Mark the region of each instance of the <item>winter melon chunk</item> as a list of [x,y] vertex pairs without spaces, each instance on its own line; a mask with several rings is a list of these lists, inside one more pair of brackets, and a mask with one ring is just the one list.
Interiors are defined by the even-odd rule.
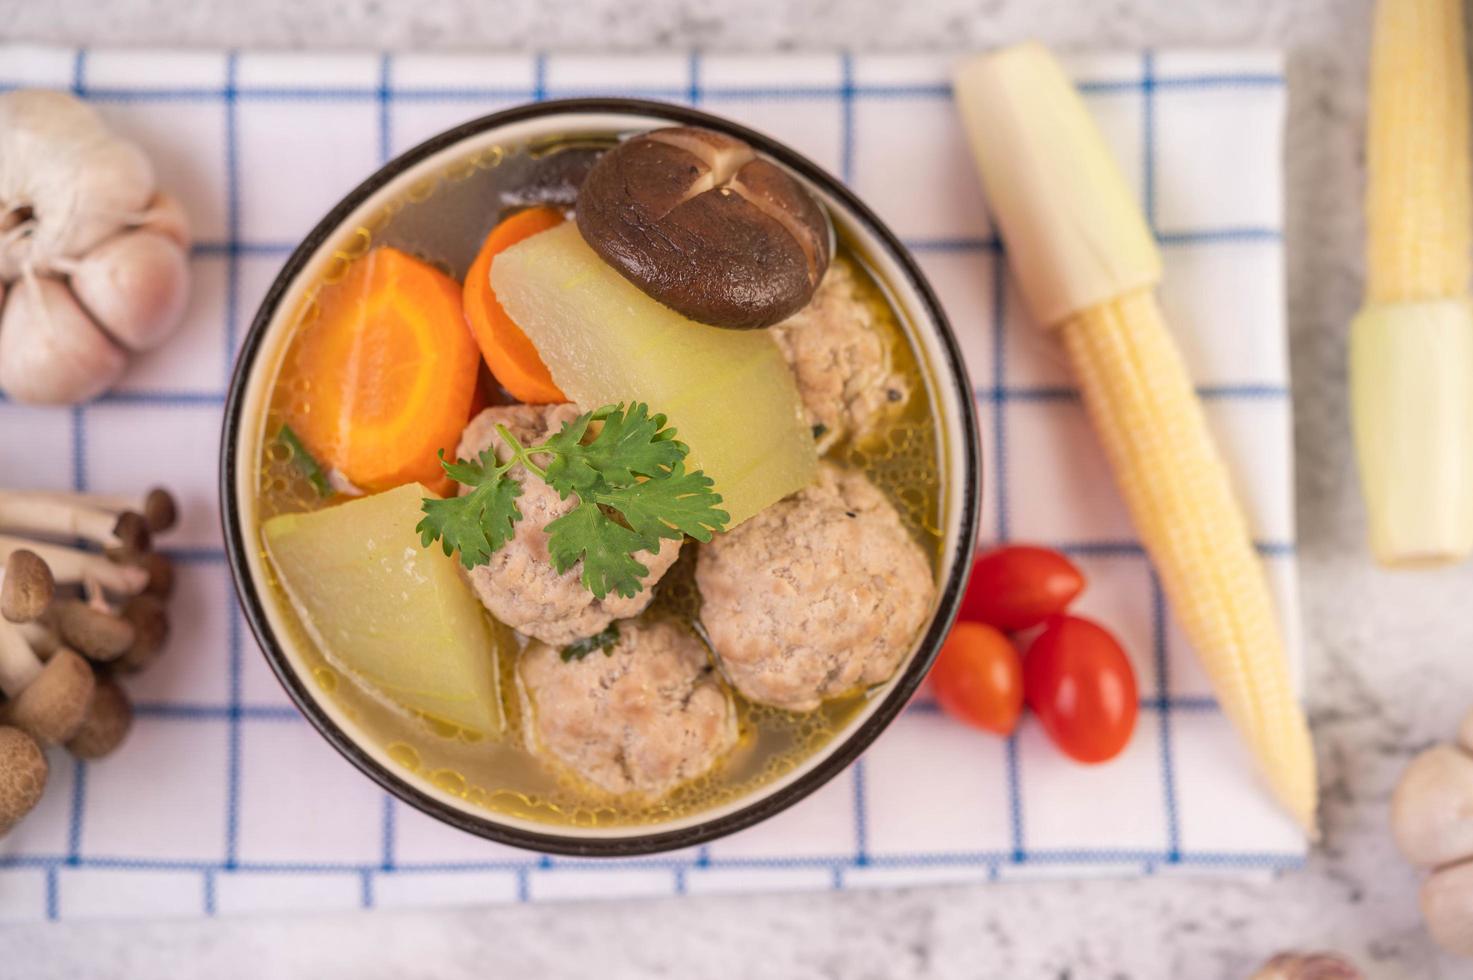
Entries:
[[498,631],[456,569],[455,562],[437,547],[423,548],[414,529],[421,517],[421,499],[435,495],[420,484],[411,484],[314,512],[277,515],[263,524],[264,543],[279,580],[309,633],[329,661],[405,708],[473,732],[494,734],[503,728],[497,684]]
[[492,262],[492,290],[512,320],[525,332],[548,367],[556,384],[577,404],[588,409],[614,403],[640,401],[664,415],[690,449],[688,468],[701,468],[713,481],[733,526],[811,482],[816,472],[816,451],[791,371],[773,339],[763,330],[730,330],[695,323],[643,293],[595,254],[583,240],[575,223],[569,222],[533,236],[504,251]]

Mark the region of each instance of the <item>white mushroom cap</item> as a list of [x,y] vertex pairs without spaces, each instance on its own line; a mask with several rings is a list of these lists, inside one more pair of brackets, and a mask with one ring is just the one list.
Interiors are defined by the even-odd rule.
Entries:
[[125,353],[98,328],[62,282],[42,277],[21,282],[13,289],[0,316],[0,389],[19,401],[41,404],[64,404],[88,400],[105,391],[122,375],[128,362]]
[[1460,956],[1473,957],[1473,864],[1461,864],[1436,872],[1424,882],[1420,895],[1421,909],[1430,935],[1443,949]]
[[20,729],[9,726],[0,726],[0,838],[6,834],[38,804],[43,794],[49,771],[47,759],[36,741]]
[[1423,867],[1436,867],[1473,857],[1473,757],[1453,745],[1437,745],[1419,754],[1406,769],[1394,793],[1392,803],[1392,830],[1398,847],[1409,862]]
[[117,234],[89,251],[70,268],[70,284],[77,298],[114,340],[136,351],[152,349],[171,337],[181,321],[189,295],[189,269],[183,248],[162,233],[140,229]]

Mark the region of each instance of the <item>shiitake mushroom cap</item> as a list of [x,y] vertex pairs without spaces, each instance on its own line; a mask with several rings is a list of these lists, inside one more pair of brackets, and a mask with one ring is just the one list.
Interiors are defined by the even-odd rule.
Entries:
[[634,136],[604,154],[591,169],[579,193],[576,212],[579,231],[593,250],[646,294],[697,322],[723,327],[748,329],[770,326],[797,312],[810,301],[830,262],[832,232],[826,212],[797,179],[735,137],[696,127],[671,127]]

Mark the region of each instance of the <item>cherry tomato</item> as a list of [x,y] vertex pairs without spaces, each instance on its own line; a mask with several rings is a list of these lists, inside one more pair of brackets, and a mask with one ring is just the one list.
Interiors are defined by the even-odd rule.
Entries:
[[1010,640],[995,628],[976,622],[960,622],[952,629],[929,675],[938,701],[947,714],[971,726],[1004,735],[1010,734],[1016,726],[1023,706],[1023,678],[1020,657]]
[[986,623],[1005,631],[1018,631],[1037,626],[1050,616],[1063,613],[1070,603],[1084,588],[1086,580],[1078,568],[1063,555],[1053,550],[1033,546],[1013,545],[989,551],[975,560],[959,615],[959,619]]
[[1100,625],[1076,616],[1052,616],[1024,658],[1024,684],[1028,706],[1037,714],[1053,742],[1068,756],[1083,763],[1101,763],[1118,755],[1131,739],[1138,710],[1137,687],[1132,665],[1116,639]]

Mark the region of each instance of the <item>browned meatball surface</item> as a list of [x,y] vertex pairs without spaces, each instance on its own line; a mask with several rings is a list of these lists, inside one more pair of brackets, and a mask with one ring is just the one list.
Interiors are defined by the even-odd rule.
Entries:
[[[468,571],[469,582],[481,602],[500,621],[533,638],[557,646],[597,633],[614,620],[638,615],[652,600],[652,587],[677,559],[682,542],[664,539],[658,552],[641,552],[636,557],[648,570],[641,593],[627,598],[612,592],[600,601],[581,584],[582,562],[559,574],[550,559],[545,527],[577,506],[575,498],[561,499],[555,489],[518,467],[509,475],[523,486],[516,503],[524,518],[517,523],[514,538],[491,556],[488,563]],[[460,458],[472,459],[493,444],[500,459],[508,459],[509,451],[494,428],[501,423],[524,445],[541,442],[581,413],[575,405],[565,404],[549,406],[518,405],[489,408],[477,415],[464,430],[457,452]]]
[[814,485],[774,505],[699,549],[696,578],[702,601],[701,620],[726,675],[749,700],[797,711],[813,710],[820,702],[890,679],[930,614],[934,595],[933,574],[921,548],[908,533],[892,503],[861,473],[824,463]]
[[859,275],[851,260],[835,259],[810,303],[797,314],[769,329],[792,368],[810,425],[822,426],[821,445],[849,436],[862,439],[881,419],[908,399],[908,386],[892,364],[888,341],[879,328],[873,311],[861,297]]
[[564,662],[558,649],[534,642],[522,653],[518,669],[524,708],[524,737],[532,751],[606,792],[657,798],[710,770],[737,741],[737,723],[733,701],[710,662],[704,645],[689,629],[666,621],[620,623],[620,638],[607,655],[597,649],[579,660]]

